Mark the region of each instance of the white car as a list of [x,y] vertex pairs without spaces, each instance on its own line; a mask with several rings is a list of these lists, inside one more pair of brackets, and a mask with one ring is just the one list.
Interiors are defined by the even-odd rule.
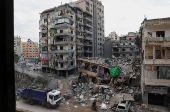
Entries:
[[130,107],[130,103],[131,104],[128,100],[124,101],[120,101],[117,106],[116,111],[123,111],[128,112]]

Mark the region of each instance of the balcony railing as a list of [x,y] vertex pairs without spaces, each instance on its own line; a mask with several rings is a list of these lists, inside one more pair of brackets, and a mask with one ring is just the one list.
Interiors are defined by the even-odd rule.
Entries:
[[85,19],[92,22],[92,18],[86,17],[84,17]]
[[41,33],[47,33],[47,30],[42,30]]
[[93,40],[93,38],[91,37],[85,37],[86,40]]
[[47,43],[42,43],[41,46],[47,46]]
[[166,41],[170,41],[170,37],[164,37],[165,42]]
[[77,35],[77,38],[83,39],[84,37],[80,35]]
[[49,52],[52,53],[72,53],[76,51],[74,50],[59,50],[53,49]]
[[146,40],[148,42],[163,42],[164,40],[164,38],[162,37],[147,37]]
[[93,34],[93,32],[89,30],[85,29],[85,32],[91,34]]
[[55,40],[54,45],[57,45],[68,44],[68,41],[56,41]]
[[55,36],[70,36],[74,37],[74,35],[70,32],[64,31],[63,33],[57,32],[59,33],[55,33]]
[[55,24],[57,25],[51,24],[49,27],[53,29],[62,28],[69,28],[74,29],[74,26],[68,23],[64,23],[60,24]]
[[76,68],[75,66],[67,66],[63,67],[55,67],[56,70],[70,70]]

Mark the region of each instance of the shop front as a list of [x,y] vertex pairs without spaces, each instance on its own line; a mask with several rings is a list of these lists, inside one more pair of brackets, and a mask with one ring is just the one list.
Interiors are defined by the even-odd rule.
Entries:
[[170,98],[169,94],[170,96],[169,92],[169,88],[167,87],[159,87],[153,86],[149,86],[147,87],[148,99],[148,104],[157,105],[163,106],[167,107],[169,103],[169,96]]

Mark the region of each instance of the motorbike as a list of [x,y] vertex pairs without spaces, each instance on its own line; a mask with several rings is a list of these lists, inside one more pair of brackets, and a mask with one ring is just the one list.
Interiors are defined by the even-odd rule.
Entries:
[[98,107],[97,109],[97,106],[95,106],[91,105],[91,108],[96,111],[97,111]]

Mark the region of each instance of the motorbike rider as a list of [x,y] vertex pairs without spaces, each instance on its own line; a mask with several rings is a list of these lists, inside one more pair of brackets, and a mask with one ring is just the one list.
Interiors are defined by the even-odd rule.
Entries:
[[96,107],[96,100],[95,98],[92,104],[93,107]]

